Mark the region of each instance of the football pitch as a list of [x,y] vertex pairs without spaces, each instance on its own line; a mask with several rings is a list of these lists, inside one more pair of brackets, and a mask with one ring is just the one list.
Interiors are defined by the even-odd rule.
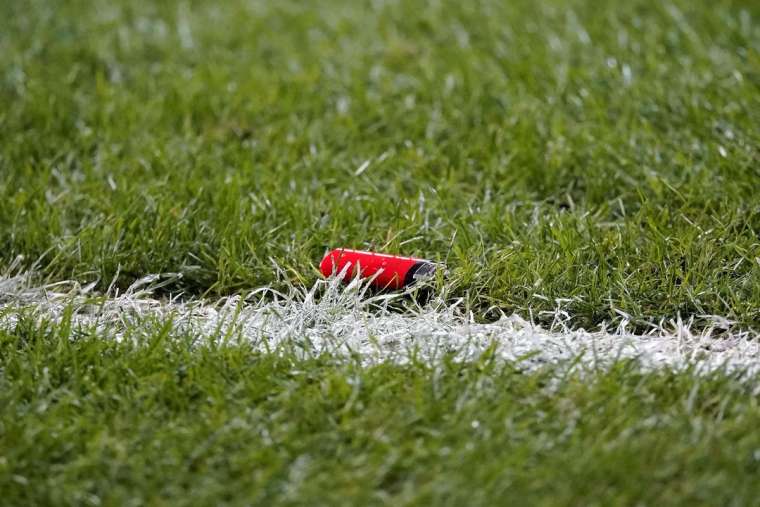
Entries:
[[[0,505],[757,505],[760,488],[760,4],[750,0],[689,1],[495,0],[158,1],[35,0],[0,3]],[[324,253],[336,246],[416,256],[446,265],[430,283],[431,297],[368,290],[366,283],[324,280],[317,267]]]

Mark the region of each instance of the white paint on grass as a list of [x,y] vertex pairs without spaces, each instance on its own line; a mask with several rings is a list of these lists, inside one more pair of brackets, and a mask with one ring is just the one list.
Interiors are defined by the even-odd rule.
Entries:
[[[667,368],[678,370],[691,368],[698,374],[722,369],[739,376],[753,376],[760,373],[760,336],[745,332],[722,333],[717,337],[712,329],[695,334],[679,320],[658,327],[645,336],[626,332],[625,322],[615,330],[586,331],[569,329],[558,321],[552,329],[544,329],[516,316],[505,316],[495,323],[477,323],[457,305],[445,305],[440,301],[419,308],[402,295],[367,296],[365,285],[355,282],[343,287],[337,280],[319,282],[309,290],[293,288],[286,295],[270,289],[259,289],[244,297],[231,297],[212,302],[154,298],[154,291],[172,280],[172,275],[145,277],[121,294],[111,288],[106,295],[93,294],[93,285],[84,286],[70,282],[35,286],[28,275],[0,276],[0,329],[12,330],[23,314],[58,322],[70,315],[74,329],[94,330],[115,340],[128,339],[151,332],[171,319],[173,332],[189,333],[198,338],[198,342],[246,343],[263,352],[293,351],[303,356],[327,354],[357,357],[369,364],[386,361],[405,362],[414,358],[428,362],[446,356],[461,360],[475,359],[487,351],[502,359],[516,362],[523,369],[533,369],[546,365],[569,365],[583,369],[605,368],[619,359],[635,358],[644,370]],[[405,312],[395,308],[400,304],[407,304]]]

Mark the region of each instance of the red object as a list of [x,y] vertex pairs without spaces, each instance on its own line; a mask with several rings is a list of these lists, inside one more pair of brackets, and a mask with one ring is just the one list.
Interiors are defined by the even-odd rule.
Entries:
[[435,272],[436,266],[432,262],[422,259],[340,248],[328,252],[320,263],[320,270],[324,276],[338,275],[343,273],[343,281],[349,281],[359,273],[362,278],[372,277],[376,275],[372,282],[375,287],[382,288],[400,289],[412,284],[420,278],[429,277]]

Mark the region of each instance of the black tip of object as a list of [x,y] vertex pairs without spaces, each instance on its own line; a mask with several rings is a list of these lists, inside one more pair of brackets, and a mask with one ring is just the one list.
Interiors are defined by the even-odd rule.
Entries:
[[414,264],[407,272],[405,276],[403,286],[408,287],[413,285],[418,282],[431,279],[435,274],[436,270],[436,266],[430,262],[420,261]]
[[431,281],[437,270],[437,266],[429,262],[421,261],[414,264],[405,275],[404,282],[404,288],[414,288],[411,295],[419,304],[426,304],[432,297],[434,292],[432,287],[424,282]]

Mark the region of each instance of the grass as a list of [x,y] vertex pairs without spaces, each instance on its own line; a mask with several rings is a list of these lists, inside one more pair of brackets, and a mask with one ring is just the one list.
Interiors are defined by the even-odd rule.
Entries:
[[155,324],[138,339],[117,343],[94,333],[82,333],[74,341],[58,327],[23,320],[12,333],[0,332],[3,375],[0,379],[0,487],[5,505],[196,505],[200,504],[321,505],[489,505],[509,503],[541,505],[692,505],[696,504],[751,505],[760,493],[757,479],[760,465],[760,409],[756,390],[721,373],[699,378],[687,372],[641,374],[631,361],[592,376],[571,373],[560,377],[550,368],[527,376],[511,364],[491,360],[487,354],[470,365],[444,361],[433,367],[422,364],[365,367],[325,356],[306,360],[290,355],[260,355],[246,344],[194,347],[192,337],[163,332]]
[[760,197],[757,192],[760,109],[760,32],[756,2],[551,2],[405,3],[333,2],[308,7],[294,2],[228,2],[224,4],[66,1],[55,4],[32,2],[21,12],[4,12],[0,37],[0,260],[7,265],[19,254],[52,279],[99,280],[102,289],[118,274],[121,287],[150,272],[182,272],[182,283],[171,289],[196,294],[229,294],[276,282],[271,259],[286,267],[292,282],[308,284],[318,276],[315,265],[328,247],[345,246],[414,254],[448,262],[451,280],[482,314],[493,305],[525,315],[555,309],[559,297],[580,327],[617,320],[621,310],[643,324],[664,317],[717,314],[754,328],[760,323]]
[[[31,0],[22,6],[0,1],[0,274],[21,261],[47,280],[96,281],[101,292],[114,280],[123,288],[150,273],[182,273],[166,290],[195,297],[238,294],[260,286],[312,285],[325,249],[342,246],[418,255],[447,263],[453,298],[463,297],[479,318],[490,319],[492,308],[541,320],[561,307],[579,328],[615,323],[626,315],[635,330],[679,315],[701,326],[713,315],[729,318],[740,329],[760,329],[760,4],[750,0],[593,1],[589,0],[261,2]],[[518,373],[515,365],[496,361],[365,367],[326,356],[310,360],[256,353],[244,346],[188,345],[192,337],[146,330],[144,341],[115,343],[96,333],[28,320],[0,332],[0,499],[9,504],[395,504],[753,504],[758,496],[759,420],[756,385],[724,374],[642,373],[629,361],[589,377],[573,374],[556,381],[558,372]]]

